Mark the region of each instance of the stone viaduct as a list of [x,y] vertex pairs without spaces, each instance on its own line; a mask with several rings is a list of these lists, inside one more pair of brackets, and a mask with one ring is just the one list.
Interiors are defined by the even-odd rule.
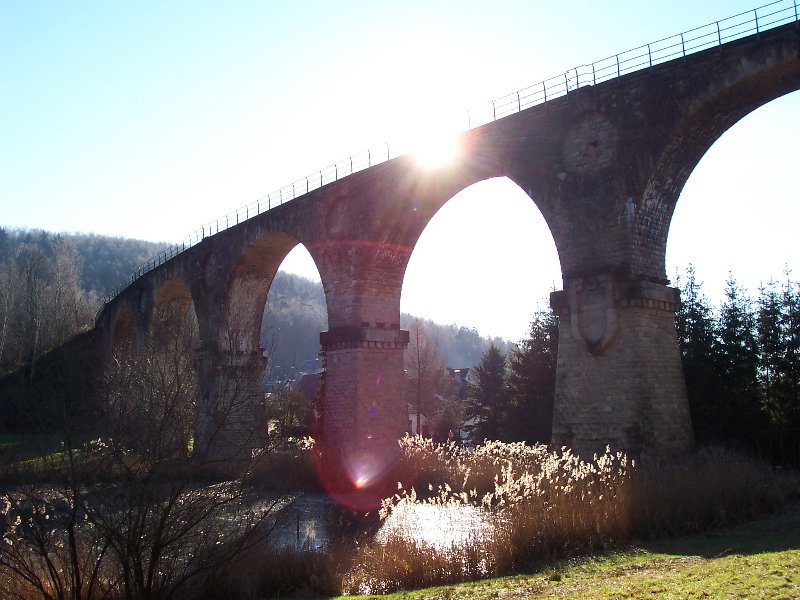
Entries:
[[692,434],[674,322],[680,300],[676,288],[669,287],[665,269],[665,251],[671,215],[687,178],[709,147],[743,116],[774,99],[800,88],[800,33],[795,22],[583,88],[461,134],[459,158],[444,168],[426,169],[405,155],[338,180],[209,237],[141,276],[104,306],[95,327],[107,351],[125,329],[141,343],[155,327],[159,307],[172,302],[195,310],[201,343],[197,350],[201,395],[198,403],[197,436],[213,428],[216,400],[236,369],[258,368],[260,357],[259,332],[269,287],[283,258],[299,242],[307,248],[320,272],[327,302],[329,329],[319,335],[327,365],[321,437],[331,462],[355,489],[379,476],[389,467],[405,425],[405,409],[402,403],[403,353],[409,334],[400,328],[400,294],[407,262],[426,224],[451,197],[472,184],[493,177],[508,177],[527,193],[540,210],[553,235],[562,268],[564,289],[553,293],[550,302],[558,314],[560,333],[552,442],[588,452],[610,445],[637,453],[666,454],[685,452],[692,446]]

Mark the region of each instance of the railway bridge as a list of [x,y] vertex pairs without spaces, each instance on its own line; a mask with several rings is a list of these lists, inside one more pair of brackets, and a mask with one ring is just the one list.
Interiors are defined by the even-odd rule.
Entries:
[[159,311],[169,305],[196,312],[200,343],[196,353],[200,382],[196,436],[215,431],[219,401],[236,373],[263,368],[259,336],[266,297],[278,267],[293,247],[303,243],[318,267],[326,297],[329,329],[319,335],[326,368],[320,437],[331,462],[355,490],[379,478],[390,466],[406,421],[403,399],[403,352],[410,338],[400,327],[400,296],[405,270],[418,238],[437,211],[459,191],[487,178],[506,177],[523,189],[538,207],[552,232],[563,273],[563,290],[552,293],[551,303],[559,318],[559,342],[552,442],[588,452],[610,445],[636,453],[675,454],[692,447],[692,432],[675,326],[679,295],[666,278],[665,255],[670,219],[685,182],[706,151],[728,129],[753,110],[800,87],[800,33],[795,2],[778,2],[775,10],[770,5],[576,69],[491,103],[483,114],[471,113],[471,128],[458,137],[459,155],[442,168],[426,168],[407,155],[392,158],[371,154],[361,171],[352,158],[299,182],[200,231],[188,242],[169,249],[141,268],[103,308],[95,327],[107,352],[126,331],[142,344],[158,326]]

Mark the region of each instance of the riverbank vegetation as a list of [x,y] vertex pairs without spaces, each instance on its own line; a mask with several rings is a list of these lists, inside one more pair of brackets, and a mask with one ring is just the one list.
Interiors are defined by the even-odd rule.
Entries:
[[[276,551],[251,555],[223,586],[228,596],[245,588],[255,596],[326,597],[342,593],[373,595],[497,578],[508,574],[531,573],[535,575],[492,583],[425,592],[406,592],[396,597],[469,597],[472,590],[486,589],[488,598],[499,588],[547,590],[568,577],[576,589],[586,593],[585,580],[603,564],[626,570],[628,563],[660,561],[661,557],[640,556],[634,548],[657,548],[689,534],[706,534],[768,514],[790,511],[796,523],[800,486],[797,476],[774,470],[759,460],[726,450],[709,447],[686,459],[637,464],[623,454],[610,451],[584,460],[566,449],[551,451],[543,446],[489,442],[470,452],[450,444],[437,445],[420,438],[407,438],[403,443],[406,473],[420,488],[401,485],[396,496],[383,504],[383,526],[378,535],[352,535],[318,552]],[[451,511],[469,520],[467,536],[448,536],[446,512]],[[430,507],[433,515],[431,532],[420,534],[418,524]],[[656,562],[654,570],[667,563]]]
[[[490,579],[512,574],[535,573],[497,585],[547,589],[567,578],[577,588],[603,564],[626,570],[630,548],[653,548],[684,535],[711,532],[767,514],[797,511],[800,483],[796,475],[771,468],[755,458],[711,447],[682,460],[639,463],[611,450],[593,457],[578,457],[568,450],[490,441],[472,450],[411,436],[402,440],[403,456],[397,494],[385,502],[380,515],[356,516],[332,509],[326,517],[338,521],[340,535],[331,532],[324,547],[305,548],[283,543],[273,535],[285,496],[267,493],[262,483],[270,476],[269,464],[237,463],[243,471],[211,474],[173,455],[156,462],[142,449],[134,455],[95,441],[76,452],[63,452],[44,459],[57,477],[48,484],[5,486],[3,494],[4,535],[0,552],[0,591],[8,598],[206,598],[329,597],[344,593],[374,594]],[[313,449],[307,441],[276,463],[278,477],[291,462],[299,471],[313,466]],[[444,517],[448,512],[466,520],[467,535],[449,536]],[[420,533],[417,523],[426,510],[433,515],[432,531]],[[634,561],[653,561],[657,571],[663,558],[645,556]]]
[[775,471],[758,460],[725,450],[707,449],[682,460],[635,463],[622,454],[610,451],[584,460],[565,449],[550,452],[546,447],[488,442],[471,452],[451,446],[436,446],[418,438],[405,441],[405,455],[419,484],[431,475],[427,488],[404,488],[383,508],[386,515],[409,504],[448,506],[478,505],[490,514],[492,527],[457,545],[441,546],[415,542],[398,536],[382,546],[366,545],[357,551],[355,575],[344,588],[349,592],[374,593],[485,578],[525,571],[542,564],[622,547],[636,540],[659,539],[714,529],[782,509],[800,497],[798,478]]

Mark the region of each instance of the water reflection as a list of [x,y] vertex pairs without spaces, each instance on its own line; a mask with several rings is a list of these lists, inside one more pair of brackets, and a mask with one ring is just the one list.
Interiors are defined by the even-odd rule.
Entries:
[[332,517],[331,512],[335,505],[331,499],[326,496],[311,494],[305,494],[295,498],[279,511],[271,538],[274,545],[279,548],[291,548],[301,551],[323,551],[329,546],[331,539],[330,521]]
[[402,502],[393,509],[376,534],[376,541],[383,543],[393,537],[398,537],[437,549],[448,549],[455,545],[479,542],[488,538],[491,534],[493,527],[489,513],[478,507],[460,504],[452,504],[440,505]]

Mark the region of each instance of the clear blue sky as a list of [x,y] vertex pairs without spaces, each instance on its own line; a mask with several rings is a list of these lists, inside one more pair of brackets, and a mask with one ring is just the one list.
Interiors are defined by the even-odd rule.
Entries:
[[[464,109],[571,68],[757,6],[752,0],[651,3],[628,1],[554,3],[525,0],[468,1],[332,2],[294,0],[290,2],[5,2],[0,5],[0,226],[88,232],[175,242],[203,224],[311,172],[375,144],[400,139],[429,124],[430,115],[464,114]],[[796,168],[800,94],[793,94],[757,111],[726,134],[705,157],[686,186],[669,236],[669,274],[692,259],[710,297],[718,296],[729,269],[755,291],[759,278],[780,277],[785,262],[798,267]],[[561,285],[555,249],[532,201],[503,180],[475,185],[447,205],[426,232],[412,258],[403,292],[403,309],[441,322],[474,325],[482,332],[517,339],[525,333],[531,311],[550,289]],[[311,275],[301,261],[291,261],[291,268]]]

